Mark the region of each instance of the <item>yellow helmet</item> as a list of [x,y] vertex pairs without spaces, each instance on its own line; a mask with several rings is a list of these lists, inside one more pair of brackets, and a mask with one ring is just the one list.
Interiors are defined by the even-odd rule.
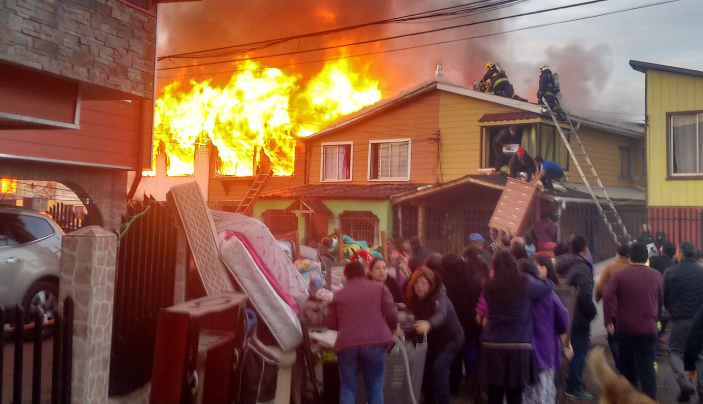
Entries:
[[540,73],[544,71],[545,70],[549,70],[549,66],[545,64],[546,65],[542,65],[539,69]]
[[495,63],[491,61],[490,61],[488,62],[487,62],[486,66],[486,70],[488,70],[494,67],[495,65]]

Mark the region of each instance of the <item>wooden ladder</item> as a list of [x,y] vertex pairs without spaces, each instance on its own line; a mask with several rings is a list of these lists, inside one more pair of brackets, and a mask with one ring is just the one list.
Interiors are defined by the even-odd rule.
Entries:
[[246,215],[250,215],[252,212],[253,206],[257,200],[263,189],[267,181],[272,175],[272,170],[267,173],[262,173],[258,174],[245,196],[238,206],[235,212]]
[[[560,120],[548,104],[546,99],[543,98],[544,106],[554,122],[557,129],[583,181],[599,212],[616,244],[625,244],[630,241],[630,237],[624,224],[595,169],[582,144],[570,119]],[[567,134],[561,127],[561,123],[568,124]],[[594,191],[594,188],[602,193],[602,197],[597,196]]]

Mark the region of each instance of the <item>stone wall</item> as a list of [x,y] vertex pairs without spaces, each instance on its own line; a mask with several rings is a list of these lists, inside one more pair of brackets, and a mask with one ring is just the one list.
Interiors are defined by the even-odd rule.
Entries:
[[156,16],[116,0],[5,0],[0,3],[0,59],[65,77],[106,87],[149,99],[154,99],[153,89],[155,70]]

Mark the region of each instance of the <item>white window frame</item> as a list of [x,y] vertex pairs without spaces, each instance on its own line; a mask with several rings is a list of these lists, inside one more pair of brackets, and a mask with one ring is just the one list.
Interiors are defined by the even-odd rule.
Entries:
[[[667,114],[667,123],[668,127],[667,134],[667,148],[668,172],[669,178],[703,177],[703,164],[700,163],[703,158],[700,149],[700,145],[703,140],[703,133],[699,130],[702,122],[703,122],[703,112],[698,111],[683,112],[679,112]],[[696,134],[697,146],[695,151],[696,155],[696,162],[697,172],[679,173],[674,173],[674,120],[678,117],[684,117],[686,116],[692,116],[696,118]]]
[[[619,179],[633,179],[634,173],[634,165],[632,149],[631,147],[623,146],[619,146],[620,156],[620,172]],[[627,157],[628,161],[626,166],[625,162],[625,155],[629,155]],[[628,172],[623,172],[626,168]]]
[[[403,138],[401,139],[395,139],[373,140],[369,141],[368,159],[367,170],[367,180],[373,182],[405,181],[410,181],[411,173],[412,142],[410,138]],[[407,173],[409,174],[405,177],[372,178],[373,168],[374,144],[382,144],[384,143],[408,143]]]
[[[354,147],[353,142],[325,142],[321,143],[320,178],[320,182],[351,182],[353,177],[353,167]],[[325,174],[325,147],[330,146],[345,146],[350,145],[349,177],[349,179],[325,179],[324,172]]]

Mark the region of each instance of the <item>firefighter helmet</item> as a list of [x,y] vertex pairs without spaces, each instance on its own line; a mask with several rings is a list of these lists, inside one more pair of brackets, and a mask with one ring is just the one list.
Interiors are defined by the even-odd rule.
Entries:
[[540,73],[541,73],[545,70],[549,70],[549,66],[545,64],[546,65],[542,65],[539,69]]
[[488,62],[487,62],[486,66],[486,70],[488,70],[494,67],[495,67],[495,63],[491,61],[490,61]]

